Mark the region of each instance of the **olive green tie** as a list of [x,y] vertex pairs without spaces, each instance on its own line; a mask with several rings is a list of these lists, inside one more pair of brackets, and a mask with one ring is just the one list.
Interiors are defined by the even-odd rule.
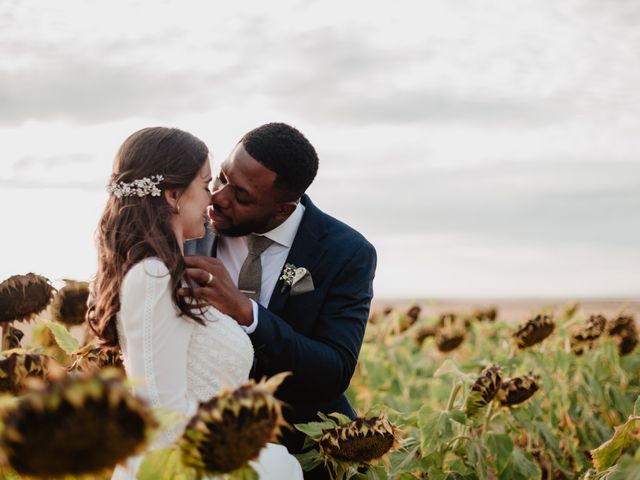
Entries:
[[274,241],[264,236],[252,234],[248,240],[248,254],[240,270],[238,280],[238,288],[250,298],[257,302],[260,296],[262,273],[262,266],[260,256]]

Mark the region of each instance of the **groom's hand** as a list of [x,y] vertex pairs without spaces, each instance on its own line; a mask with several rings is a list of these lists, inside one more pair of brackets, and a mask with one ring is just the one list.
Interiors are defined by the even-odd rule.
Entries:
[[253,309],[251,301],[235,286],[222,262],[218,259],[204,256],[185,256],[184,259],[187,267],[186,274],[200,286],[194,288],[192,294],[188,289],[182,288],[178,290],[178,294],[184,296],[192,295],[233,318],[241,325],[248,326],[253,323]]

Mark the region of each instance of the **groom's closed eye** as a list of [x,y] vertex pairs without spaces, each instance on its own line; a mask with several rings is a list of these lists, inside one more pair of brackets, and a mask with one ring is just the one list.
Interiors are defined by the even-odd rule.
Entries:
[[[239,204],[244,205],[248,205],[253,203],[253,199],[245,189],[232,185],[229,186],[233,189],[235,199]],[[218,189],[220,185],[226,185],[228,182],[227,178],[221,170],[214,182],[214,191]]]

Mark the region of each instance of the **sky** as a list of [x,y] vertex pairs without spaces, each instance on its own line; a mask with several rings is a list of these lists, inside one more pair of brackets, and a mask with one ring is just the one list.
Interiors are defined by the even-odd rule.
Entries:
[[274,0],[266,2],[39,0],[0,0],[0,216],[3,234],[0,252],[0,279],[31,271],[56,279],[90,279],[96,268],[94,233],[107,197],[105,189],[115,152],[128,134],[151,125],[176,126],[199,136],[211,149],[214,172],[245,132],[263,123],[279,120],[298,127],[315,146],[320,158],[320,172],[308,193],[317,206],[361,231],[378,249],[375,297],[632,297],[640,297],[640,16],[640,4],[632,0],[484,0],[435,0],[394,2]]

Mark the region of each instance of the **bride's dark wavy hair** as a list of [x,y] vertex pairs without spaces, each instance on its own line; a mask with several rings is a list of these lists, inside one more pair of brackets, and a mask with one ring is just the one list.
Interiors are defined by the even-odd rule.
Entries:
[[[92,330],[106,346],[118,346],[116,315],[120,309],[119,294],[123,278],[132,266],[148,257],[158,257],[167,267],[171,280],[172,299],[182,314],[198,322],[204,323],[196,311],[201,312],[199,308],[189,304],[176,293],[182,279],[192,284],[185,274],[186,268],[179,244],[169,222],[173,212],[164,195],[124,196],[120,198],[110,194],[96,233],[98,257],[98,268],[94,283],[95,302],[87,313],[87,320]],[[158,186],[163,191],[167,189],[186,189],[194,179],[210,156],[205,142],[188,133],[174,128],[154,127],[140,130],[128,137],[119,149],[114,160],[111,182],[131,182],[137,179],[159,175],[164,177]]]

